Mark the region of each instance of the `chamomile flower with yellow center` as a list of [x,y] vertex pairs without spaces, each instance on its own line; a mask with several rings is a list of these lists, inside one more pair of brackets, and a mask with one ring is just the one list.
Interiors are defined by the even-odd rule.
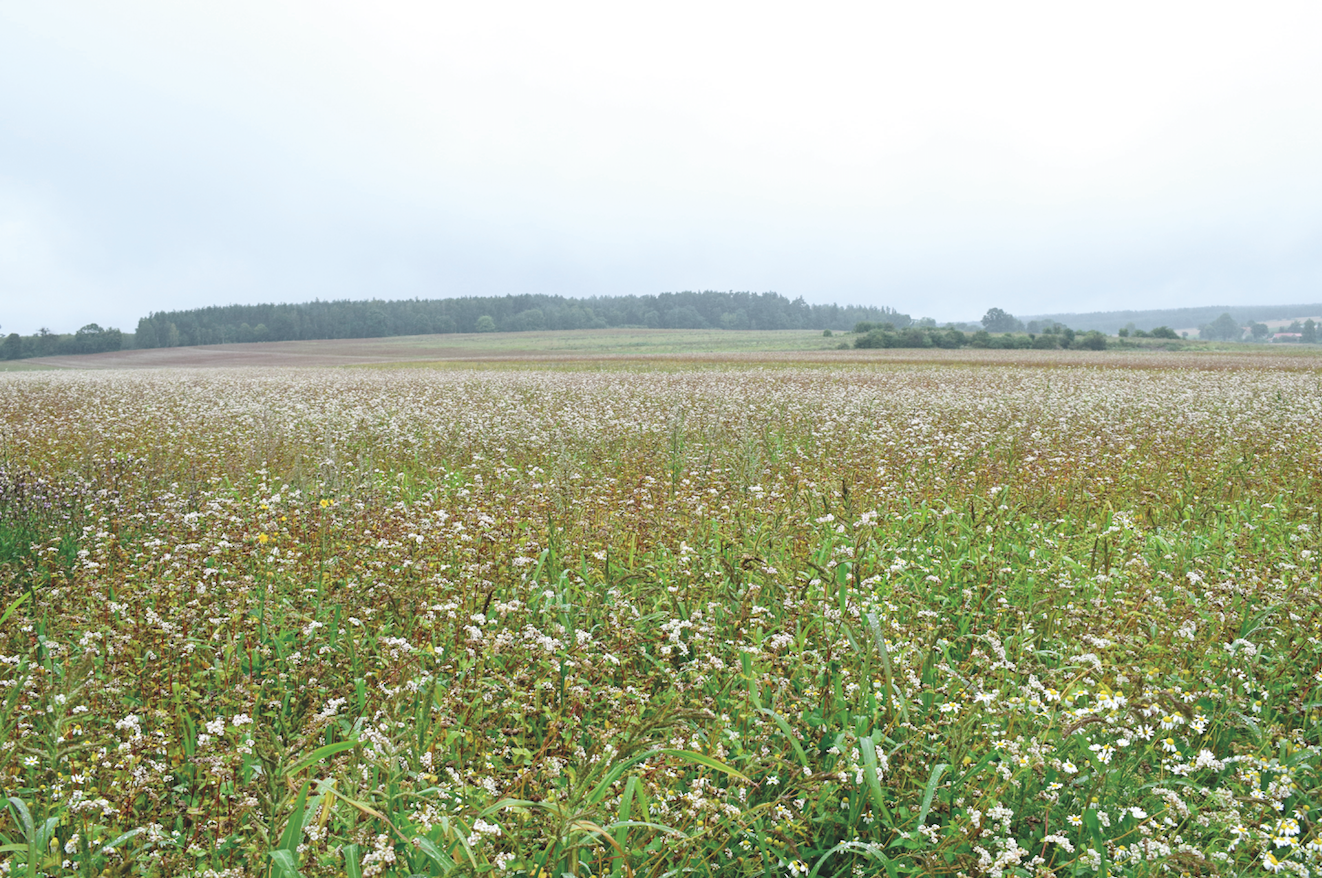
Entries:
[[1104,744],[1092,744],[1089,749],[1095,752],[1099,761],[1103,764],[1109,764],[1115,752],[1115,746],[1109,743]]
[[1074,814],[1067,816],[1067,822],[1074,827],[1081,827],[1083,823],[1081,815]]

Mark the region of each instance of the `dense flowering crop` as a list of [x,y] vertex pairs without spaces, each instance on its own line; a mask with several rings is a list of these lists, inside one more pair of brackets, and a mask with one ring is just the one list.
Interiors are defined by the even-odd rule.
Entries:
[[9,806],[1,828],[5,874],[311,875],[512,874],[907,874],[1070,875],[1322,871],[1319,788],[1322,597],[1318,594],[1322,404],[1318,374],[1297,360],[1196,360],[1216,368],[1135,368],[987,358],[962,364],[736,365],[659,369],[203,371],[0,375],[0,783]]

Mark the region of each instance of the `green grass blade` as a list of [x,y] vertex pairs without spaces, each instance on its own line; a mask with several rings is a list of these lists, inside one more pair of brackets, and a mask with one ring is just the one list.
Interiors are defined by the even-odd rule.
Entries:
[[854,851],[881,862],[891,878],[895,878],[898,873],[898,864],[886,856],[873,845],[864,842],[846,841],[838,844],[829,850],[820,857],[809,874],[808,878],[816,878],[830,856],[839,852]]
[[657,755],[666,755],[687,760],[722,772],[741,780],[749,780],[745,775],[733,768],[708,756],[690,751],[665,748],[659,748],[640,753],[616,765],[587,797],[589,804],[596,804],[603,800],[611,787],[629,768],[640,762]]
[[884,793],[880,783],[879,769],[876,754],[876,746],[870,736],[861,736],[859,740],[859,747],[864,763],[865,778],[871,797],[886,825],[891,825],[890,813],[886,807]]
[[[631,776],[627,781],[621,800],[618,821],[611,827],[616,829],[614,837],[617,846],[622,849],[627,837],[627,827],[631,825],[632,809],[639,781],[638,776]],[[612,875],[617,875],[621,872],[623,856],[612,861],[611,871]]]
[[0,626],[9,618],[29,596],[32,592],[26,592],[14,601],[13,601],[0,617]]
[[303,878],[297,869],[297,865],[294,855],[283,849],[275,849],[271,854],[273,878]]
[[306,755],[286,768],[284,772],[285,776],[291,776],[333,755],[357,747],[358,741],[350,740],[323,746]]
[[344,847],[342,851],[345,862],[345,871],[347,878],[362,878],[361,862],[359,852],[359,846],[356,844],[351,844]]
[[294,808],[285,831],[280,842],[279,849],[287,852],[292,856],[297,857],[297,847],[301,841],[304,821],[307,796],[310,784],[305,782],[301,788],[294,804]]
[[888,650],[875,613],[868,613],[867,618],[882,664],[886,685],[888,706],[893,710],[897,702],[901,716],[904,722],[909,722],[907,698],[897,681],[894,674]]
[[686,833],[675,827],[651,821],[633,820],[615,821],[603,828],[607,830],[620,829],[636,827],[648,828],[658,830],[674,836],[678,838],[684,838],[688,837]]
[[107,844],[102,847],[117,848],[125,842],[142,833],[146,827],[138,827],[122,834]]
[[735,778],[747,781],[747,777],[736,769],[711,757],[691,751],[664,748],[658,751],[662,754],[691,761],[724,773]]
[[457,867],[455,861],[438,847],[433,841],[424,836],[419,836],[413,839],[413,843],[422,851],[424,855],[439,867],[442,875],[447,875]]
[[768,716],[776,723],[790,743],[802,767],[811,768],[807,755],[798,741],[787,721],[774,711],[767,708],[760,708],[759,712]]
[[927,783],[915,828],[922,827],[929,812],[941,775],[951,766],[942,763],[934,766]]

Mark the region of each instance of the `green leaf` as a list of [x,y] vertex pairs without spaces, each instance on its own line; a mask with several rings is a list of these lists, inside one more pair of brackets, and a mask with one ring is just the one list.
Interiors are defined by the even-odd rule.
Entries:
[[310,784],[305,782],[301,788],[294,804],[294,808],[285,831],[280,842],[279,849],[288,853],[293,857],[297,857],[297,848],[302,838],[307,796]]
[[342,851],[345,862],[346,872],[347,878],[362,878],[361,863],[359,853],[359,846],[356,844],[351,844],[344,847]]
[[272,873],[279,878],[302,878],[293,855],[289,851],[282,849],[277,849],[271,852],[272,866]]
[[696,752],[675,749],[663,748],[656,752],[669,756],[686,759],[727,774],[733,777],[743,780],[749,780],[746,776],[732,767],[713,758]]
[[122,844],[127,841],[143,832],[146,827],[138,827],[122,834],[110,842],[106,845],[101,846],[105,847],[117,848]]
[[844,841],[829,850],[820,857],[809,874],[808,878],[815,878],[826,862],[832,855],[839,852],[854,851],[881,862],[889,875],[893,878],[898,874],[897,864],[878,850],[876,845],[857,841]]
[[285,769],[284,775],[289,777],[333,755],[355,747],[359,744],[356,740],[349,740],[323,746],[317,749],[298,760]]
[[938,764],[933,768],[926,786],[920,810],[916,824],[916,828],[922,827],[929,812],[941,775],[949,768],[949,764]]
[[1096,840],[1103,841],[1102,829],[1100,821],[1095,808],[1090,807],[1083,810],[1082,817],[1084,826],[1089,836]]
[[44,851],[49,847],[49,843],[53,832],[59,824],[60,817],[49,817],[37,832],[36,842],[36,846]]
[[0,626],[9,618],[29,596],[32,592],[24,592],[19,598],[12,602],[0,617]]
[[438,847],[434,842],[424,836],[419,836],[413,839],[413,843],[431,860],[440,868],[442,876],[450,873],[456,866],[455,861]]
[[868,613],[867,618],[882,664],[886,685],[888,706],[893,711],[897,702],[904,722],[909,722],[907,698],[897,682],[893,670],[884,637],[882,633],[875,613]]
[[864,768],[865,778],[871,797],[887,826],[892,825],[891,815],[886,807],[884,794],[881,786],[876,755],[876,747],[870,736],[861,736],[859,740],[859,746],[864,762]]
[[36,833],[33,819],[30,812],[24,802],[16,797],[8,797],[7,802],[9,807],[24,830],[24,836],[30,844],[34,842]]
[[649,821],[633,820],[624,820],[613,822],[603,828],[609,830],[622,829],[636,827],[648,828],[661,831],[679,838],[688,838],[687,834],[678,828],[667,825]]
[[811,768],[807,755],[793,733],[787,721],[774,711],[766,708],[760,708],[759,712],[768,716],[776,723],[790,743],[802,767]]
[[[627,827],[631,824],[632,810],[639,781],[638,776],[631,776],[626,783],[619,810],[619,819],[612,827],[617,827],[614,838],[617,846],[623,849],[627,836]],[[622,868],[623,858],[612,859],[611,875],[618,875]]]
[[597,804],[605,798],[610,788],[630,767],[653,756],[664,755],[685,759],[725,773],[742,780],[749,780],[745,775],[733,768],[708,756],[690,751],[665,748],[661,748],[646,751],[621,762],[612,768],[587,797],[588,804]]

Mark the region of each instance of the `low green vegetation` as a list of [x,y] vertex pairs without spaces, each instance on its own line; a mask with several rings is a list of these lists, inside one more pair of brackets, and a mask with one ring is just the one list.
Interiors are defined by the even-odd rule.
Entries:
[[0,559],[0,847],[9,875],[227,876],[1095,875],[1236,874],[1321,868],[1322,642],[1319,372],[1246,357],[1171,368],[1072,367],[1066,352],[1043,364],[697,367],[683,371],[457,370],[435,369],[13,374],[0,377],[6,528],[26,528]]
[[956,328],[914,327],[898,330],[890,323],[879,325],[863,322],[856,326],[855,332],[861,334],[852,342],[855,349],[898,348],[934,348],[955,349],[963,347],[1006,350],[1051,350],[1064,349],[1087,350],[1105,350],[1108,346],[1106,337],[1095,331],[1080,333],[1066,327],[1049,327],[1040,334],[1021,334],[1010,332],[994,334],[984,329],[968,333]]

